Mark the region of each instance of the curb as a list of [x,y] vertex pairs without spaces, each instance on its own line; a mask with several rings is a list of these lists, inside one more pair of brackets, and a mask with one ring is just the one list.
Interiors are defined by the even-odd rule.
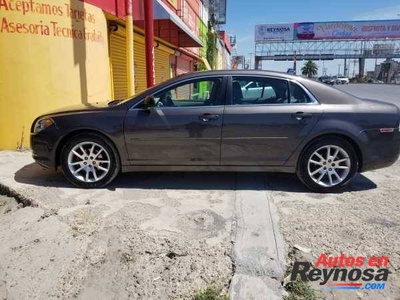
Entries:
[[236,183],[235,212],[233,224],[233,256],[235,274],[232,279],[229,290],[230,299],[235,300],[243,299],[272,300],[282,299],[286,293],[281,283],[284,276],[284,249],[283,238],[279,231],[277,209],[271,196],[269,196],[264,180],[261,175],[254,175],[254,178],[248,176],[244,178],[237,174]]

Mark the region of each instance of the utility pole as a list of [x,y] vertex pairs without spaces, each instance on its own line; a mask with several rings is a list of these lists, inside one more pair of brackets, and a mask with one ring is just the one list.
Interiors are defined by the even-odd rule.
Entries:
[[[356,68],[357,60],[358,59],[354,58],[353,63],[354,63],[353,68],[353,78],[355,78]],[[356,49],[353,51],[355,52],[355,56],[357,56],[357,54],[358,50]]]
[[340,70],[341,64],[338,64],[338,76],[340,76]]
[[294,75],[297,75],[297,60],[296,51],[294,51],[293,64]]
[[249,69],[252,69],[252,57],[253,53],[249,53],[250,58],[249,61]]
[[135,76],[134,71],[134,40],[133,17],[133,5],[132,0],[126,0],[126,33],[127,31],[126,38],[126,53],[127,61],[126,59],[127,81],[127,91],[128,95],[126,96],[131,96],[135,94],[135,84],[134,80]]
[[146,63],[146,70],[147,88],[151,87],[155,85],[155,78],[154,45],[153,46],[154,40],[154,35],[153,12],[153,1],[144,0],[144,13],[145,41]]

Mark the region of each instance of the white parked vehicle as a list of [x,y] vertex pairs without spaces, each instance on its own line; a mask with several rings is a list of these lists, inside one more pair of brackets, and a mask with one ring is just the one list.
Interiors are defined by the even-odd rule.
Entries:
[[275,91],[270,87],[265,87],[259,84],[258,82],[251,81],[247,83],[241,83],[240,81],[243,97],[252,98],[256,99],[257,98],[263,97],[267,98],[274,97],[276,96]]
[[336,84],[349,84],[349,79],[346,77],[345,77],[339,76],[341,77],[337,77],[336,80]]

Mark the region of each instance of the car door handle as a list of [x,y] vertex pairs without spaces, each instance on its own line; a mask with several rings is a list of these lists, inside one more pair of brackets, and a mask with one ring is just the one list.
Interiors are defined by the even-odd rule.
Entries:
[[202,122],[207,122],[215,120],[218,120],[219,116],[220,115],[216,115],[207,113],[205,114],[204,114],[200,116],[199,115],[199,120],[204,121]]
[[292,113],[292,117],[299,121],[304,119],[307,118],[311,118],[312,116],[312,114],[308,113],[301,112],[297,112],[293,114]]

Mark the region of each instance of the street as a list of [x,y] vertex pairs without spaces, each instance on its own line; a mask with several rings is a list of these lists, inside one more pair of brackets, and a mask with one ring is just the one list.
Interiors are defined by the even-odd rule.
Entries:
[[[60,173],[46,170],[34,163],[29,152],[2,151],[0,155],[0,184],[2,192],[16,197],[25,204],[24,209],[11,198],[2,196],[0,207],[0,260],[0,296],[6,299],[54,299],[58,298],[107,299],[191,299],[197,291],[211,285],[217,286],[230,293],[232,299],[249,299],[252,295],[260,299],[280,299],[282,292],[280,282],[284,276],[284,264],[287,268],[296,259],[306,259],[312,262],[322,253],[355,255],[386,255],[390,257],[390,275],[385,291],[342,291],[318,292],[325,299],[397,299],[400,292],[400,201],[400,163],[389,168],[358,175],[348,191],[338,194],[315,194],[306,189],[294,175],[253,173],[142,173],[122,174],[106,189],[83,190],[72,187]],[[388,85],[353,85],[335,87],[358,96],[386,100],[400,105],[399,93],[400,87]],[[297,246],[310,251],[298,251]]]

